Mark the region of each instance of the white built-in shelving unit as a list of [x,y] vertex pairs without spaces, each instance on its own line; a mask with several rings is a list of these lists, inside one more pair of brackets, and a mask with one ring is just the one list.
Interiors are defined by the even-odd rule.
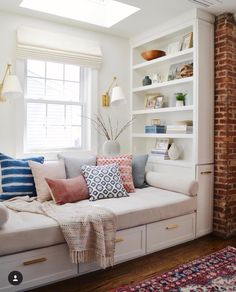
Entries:
[[[131,138],[132,152],[142,154],[150,153],[150,149],[155,148],[156,139],[161,138],[168,138],[177,145],[181,153],[180,158],[174,161],[170,160],[158,160],[156,157],[150,156],[148,166],[151,170],[168,172],[174,175],[178,173],[191,176],[199,181],[199,186],[198,209],[199,215],[197,219],[197,237],[210,232],[212,227],[213,158],[213,113],[214,109],[213,94],[213,78],[214,74],[213,70],[213,29],[214,17],[207,13],[197,9],[190,15],[186,16],[186,19],[176,20],[168,24],[168,29],[162,30],[153,30],[152,32],[135,39],[131,40],[131,113],[135,118],[131,132]],[[145,125],[150,125],[152,119],[160,119],[162,124],[167,125],[176,125],[179,121],[188,120],[193,120],[193,134],[149,134],[145,133]],[[166,51],[170,44],[182,40],[184,36],[191,32],[193,33],[193,47],[167,54],[167,55],[150,61],[146,61],[142,58],[141,53],[147,50],[158,49]],[[179,79],[168,80],[168,73],[171,65],[185,62],[193,62],[193,76]],[[151,109],[145,107],[145,102],[146,96],[151,94],[156,95],[163,95],[165,98],[165,107]],[[158,73],[162,76],[162,82],[152,84],[143,87],[142,81],[146,75],[151,76]],[[181,107],[176,107],[175,100],[175,93],[182,92],[187,93],[186,101],[186,105]]]

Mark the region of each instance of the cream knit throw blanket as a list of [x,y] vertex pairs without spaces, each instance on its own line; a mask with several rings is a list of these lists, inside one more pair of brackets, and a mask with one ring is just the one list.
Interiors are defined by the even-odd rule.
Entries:
[[82,263],[92,261],[96,261],[101,267],[105,268],[114,264],[115,241],[116,227],[116,216],[109,209],[91,205],[80,205],[77,203],[61,205],[57,205],[52,201],[41,203],[27,196],[25,197],[20,197],[11,199],[4,202],[4,205],[13,210],[43,214],[52,218],[58,222],[61,228],[62,232],[70,250],[70,255],[73,263]]

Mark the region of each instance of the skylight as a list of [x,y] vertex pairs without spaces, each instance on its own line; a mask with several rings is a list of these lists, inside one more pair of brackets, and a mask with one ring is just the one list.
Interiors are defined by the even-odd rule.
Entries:
[[139,8],[126,4],[113,0],[37,0],[23,0],[20,5],[20,7],[38,11],[50,14],[67,18],[92,24],[109,28],[110,27],[131,15],[140,10]]

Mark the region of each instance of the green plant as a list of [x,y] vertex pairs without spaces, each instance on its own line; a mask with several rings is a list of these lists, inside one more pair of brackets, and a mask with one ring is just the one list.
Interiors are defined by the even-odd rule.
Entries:
[[181,101],[185,102],[185,98],[187,94],[186,92],[185,94],[180,92],[181,93],[176,93],[176,99],[177,101]]

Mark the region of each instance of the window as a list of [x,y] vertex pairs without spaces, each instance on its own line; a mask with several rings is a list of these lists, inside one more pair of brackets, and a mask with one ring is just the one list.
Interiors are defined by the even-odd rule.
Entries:
[[75,65],[56,63],[34,60],[26,60],[26,85],[25,106],[26,110],[25,135],[25,151],[50,150],[69,148],[82,148],[86,147],[86,119],[82,117],[86,116],[86,106],[87,98],[86,94],[88,69]]

